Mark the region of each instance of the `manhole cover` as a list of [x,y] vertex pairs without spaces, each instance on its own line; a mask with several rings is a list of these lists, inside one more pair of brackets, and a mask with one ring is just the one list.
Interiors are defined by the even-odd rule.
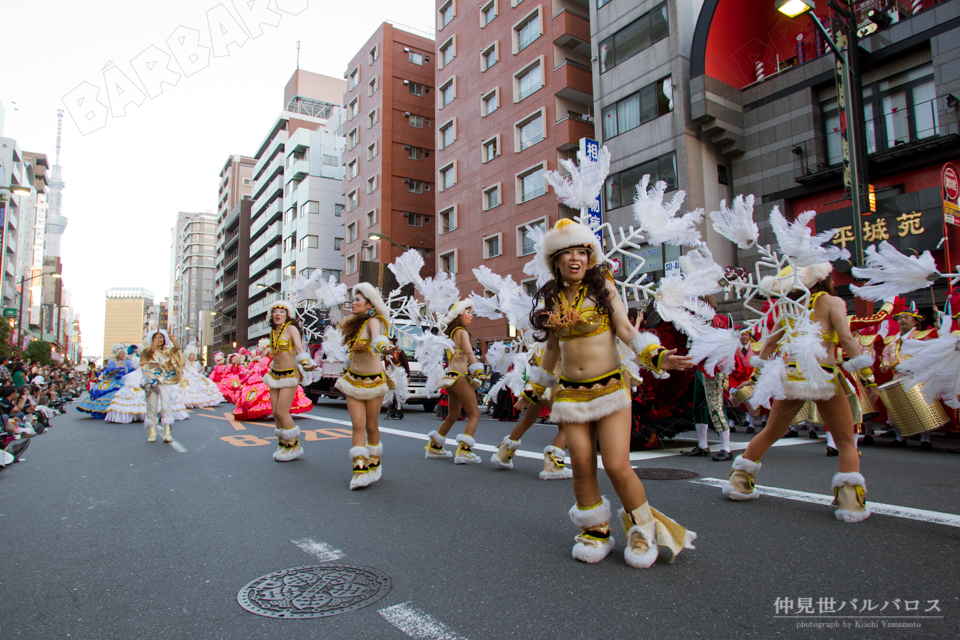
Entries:
[[699,474],[691,471],[677,469],[655,468],[639,468],[634,470],[641,480],[679,480],[690,479],[699,477]]
[[274,572],[254,580],[241,589],[237,598],[239,604],[251,613],[272,618],[298,619],[324,617],[351,612],[370,605],[384,597],[390,590],[392,585],[390,577],[372,568],[352,565],[321,565],[297,567]]

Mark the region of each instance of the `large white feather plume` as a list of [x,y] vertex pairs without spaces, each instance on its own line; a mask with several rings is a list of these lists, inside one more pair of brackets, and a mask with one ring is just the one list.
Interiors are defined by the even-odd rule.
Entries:
[[777,238],[781,250],[790,257],[796,267],[805,267],[815,264],[850,258],[850,251],[834,246],[823,246],[823,243],[831,241],[836,234],[836,229],[826,230],[814,236],[808,224],[816,215],[816,211],[808,211],[800,214],[793,223],[788,222],[775,205],[770,214],[771,225]]
[[497,296],[487,297],[472,292],[469,297],[473,305],[473,311],[475,315],[486,318],[495,320],[500,318],[502,314],[499,307]]
[[691,357],[696,364],[703,362],[705,371],[711,376],[715,375],[718,365],[723,373],[730,374],[734,370],[736,361],[736,353],[740,346],[740,332],[734,329],[727,329],[708,327],[693,339],[693,343],[687,355]]
[[349,289],[346,284],[339,283],[335,276],[330,276],[327,281],[319,280],[316,289],[316,296],[319,303],[322,307],[329,309],[338,307],[349,299]]
[[700,234],[697,226],[703,219],[704,212],[701,208],[678,217],[675,216],[683,202],[686,193],[681,190],[677,191],[669,203],[664,205],[663,200],[667,185],[664,181],[657,182],[651,189],[647,189],[650,179],[650,175],[644,175],[637,187],[637,193],[633,205],[634,220],[639,224],[639,230],[645,234],[649,244],[667,244],[695,247],[700,243]]
[[417,338],[415,353],[417,360],[421,365],[421,371],[426,375],[425,392],[430,395],[436,391],[443,373],[442,364],[445,350],[454,348],[453,340],[441,335],[436,335],[431,332],[427,332]]
[[748,249],[752,247],[758,242],[759,232],[758,225],[753,221],[754,197],[751,193],[747,196],[739,195],[734,199],[732,208],[727,208],[725,200],[721,200],[720,211],[710,212],[709,217],[715,230],[728,239],[737,244],[740,249]]
[[698,248],[679,257],[681,272],[687,281],[696,281],[706,292],[700,295],[706,295],[719,292],[722,288],[720,282],[724,277],[724,269],[714,261],[711,253],[705,244]]
[[405,403],[410,396],[409,385],[409,378],[404,368],[401,368],[392,363],[386,369],[386,374],[394,381],[396,389],[388,391],[385,395],[382,403],[389,406],[395,398],[401,405]]
[[506,373],[511,365],[514,354],[506,342],[498,341],[489,344],[486,352],[485,359],[494,371],[502,375]]
[[830,377],[819,365],[819,361],[827,357],[827,350],[823,343],[821,335],[821,325],[810,318],[811,310],[797,319],[791,329],[785,333],[784,338],[780,343],[780,350],[786,361],[795,362],[804,380],[804,384],[813,392],[830,382]]
[[753,410],[763,406],[770,409],[772,400],[782,400],[786,398],[783,384],[786,379],[786,366],[781,356],[777,355],[765,362],[760,375],[754,388],[754,393],[748,401]]
[[960,338],[948,332],[941,332],[935,340],[903,340],[902,354],[909,357],[901,361],[897,367],[898,371],[912,376],[906,385],[911,386],[920,382],[924,383],[923,392],[924,397],[929,403],[936,397],[952,408],[960,409],[960,351]]
[[699,334],[706,328],[706,324],[716,315],[715,310],[699,298],[710,292],[709,285],[696,280],[688,280],[680,275],[671,275],[660,279],[658,288],[654,295],[654,304],[658,313],[665,321],[674,323],[677,328],[687,335],[693,337]]
[[322,347],[324,360],[330,362],[345,362],[348,358],[349,354],[343,342],[344,336],[342,332],[333,325],[326,326],[323,336]]
[[534,258],[525,264],[523,268],[524,273],[537,278],[537,285],[538,289],[542,287],[548,282],[553,279],[553,273],[536,256],[542,252],[544,238],[546,230],[544,225],[527,225],[525,228],[527,235],[533,243],[534,254]]
[[558,162],[569,172],[569,177],[557,171],[546,171],[544,175],[545,180],[554,188],[558,197],[565,205],[578,210],[591,207],[600,193],[610,169],[611,155],[608,149],[604,146],[599,151],[596,160],[581,151],[577,151],[577,163],[565,159]]
[[884,241],[879,244],[879,251],[876,245],[872,245],[867,248],[863,267],[855,267],[850,271],[855,278],[867,280],[866,284],[860,287],[853,285],[849,286],[855,295],[863,299],[878,301],[897,295],[904,294],[931,286],[939,276],[935,260],[929,251],[925,251],[919,256],[907,256],[900,252],[888,242]]
[[425,300],[428,310],[437,314],[444,315],[449,312],[450,307],[460,300],[460,294],[455,281],[456,277],[443,270],[435,276],[423,279],[416,287]]
[[400,287],[404,286],[411,283],[417,284],[421,282],[420,272],[424,266],[424,261],[422,255],[415,250],[410,249],[398,257],[388,267],[394,274]]

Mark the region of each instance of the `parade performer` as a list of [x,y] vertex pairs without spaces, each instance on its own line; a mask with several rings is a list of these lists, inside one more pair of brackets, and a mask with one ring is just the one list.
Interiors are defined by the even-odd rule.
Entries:
[[216,351],[213,356],[215,364],[210,374],[209,378],[213,383],[218,385],[224,375],[225,363],[225,357],[222,351]]
[[163,442],[168,443],[172,442],[172,425],[174,421],[173,408],[174,402],[173,391],[180,383],[185,362],[177,341],[162,330],[156,330],[149,333],[145,342],[148,346],[141,351],[140,361],[143,378],[142,384],[146,397],[146,420],[148,432],[148,442],[155,442],[159,402],[160,422],[163,427]]
[[79,403],[77,410],[86,413],[99,420],[103,420],[115,395],[123,386],[123,380],[124,376],[134,370],[136,366],[127,357],[127,346],[121,343],[117,343],[112,346],[113,358],[105,366],[99,377],[99,382],[90,390],[88,395]]
[[[600,562],[612,549],[615,543],[610,533],[611,503],[601,496],[597,479],[597,444],[598,440],[604,467],[624,507],[619,512],[628,538],[624,558],[631,567],[648,568],[660,557],[670,562],[683,548],[691,548],[696,535],[649,506],[644,487],[630,465],[629,447],[631,427],[629,377],[622,367],[616,339],[622,340],[645,367],[658,373],[692,366],[688,358],[674,356],[674,351],[662,349],[653,335],[640,333],[630,324],[626,309],[609,276],[601,267],[602,249],[592,229],[571,220],[560,220],[545,236],[535,259],[554,277],[536,293],[535,303],[544,303],[531,312],[530,322],[546,345],[542,360],[518,402],[518,408],[538,403],[549,387],[554,387],[551,420],[562,425],[570,448],[576,503],[568,512],[573,523],[581,528],[572,552],[575,559],[586,562]],[[559,360],[560,377],[551,375]]]
[[212,380],[203,375],[203,368],[197,358],[197,353],[195,345],[189,345],[184,351],[187,360],[180,385],[180,392],[186,406],[190,408],[201,408],[215,406],[225,401],[224,397]]
[[[438,429],[430,432],[426,452],[426,458],[448,458],[454,455],[454,464],[478,464],[482,460],[473,450],[479,417],[479,408],[476,393],[482,383],[483,365],[478,362],[471,347],[471,339],[468,330],[473,320],[473,304],[471,300],[465,299],[454,304],[441,323],[443,334],[454,343],[447,351],[448,363],[439,387],[448,391],[448,413]],[[443,449],[447,434],[459,418],[461,407],[467,417],[464,432],[456,437],[458,447],[455,454]]]
[[272,359],[269,370],[262,377],[263,381],[270,389],[270,399],[276,427],[276,434],[278,438],[278,449],[273,455],[274,460],[281,462],[295,460],[303,455],[303,449],[299,440],[299,429],[294,423],[290,410],[296,396],[303,373],[318,369],[301,345],[301,334],[295,309],[290,303],[281,300],[273,303],[268,312],[268,320],[271,328],[269,349]]
[[352,445],[349,451],[353,474],[350,483],[350,490],[363,488],[381,479],[383,445],[380,440],[379,415],[386,394],[396,388],[396,383],[386,372],[382,356],[395,354],[397,347],[391,346],[387,336],[390,330],[390,312],[377,289],[369,283],[360,283],[354,287],[350,315],[343,318],[334,331],[328,334],[323,345],[324,352],[330,351],[334,354],[344,351],[345,371],[334,387],[345,395],[352,426]]
[[220,379],[217,383],[218,389],[227,401],[235,405],[239,404],[239,395],[242,388],[241,374],[244,374],[246,370],[244,366],[244,357],[240,352],[230,354],[228,361],[219,374]]
[[[721,443],[719,452],[711,458],[715,461],[728,461],[732,459],[730,440],[730,427],[724,406],[724,389],[728,376],[720,371],[712,375],[706,372],[701,364],[697,366],[693,394],[695,420],[695,428],[699,443],[692,450],[680,452],[682,456],[701,457],[710,455],[708,440],[708,428],[712,427],[720,436]],[[713,320],[712,327],[726,329],[730,328],[731,324],[726,316],[716,315]],[[703,300],[716,311],[717,305],[713,296],[706,296]]]

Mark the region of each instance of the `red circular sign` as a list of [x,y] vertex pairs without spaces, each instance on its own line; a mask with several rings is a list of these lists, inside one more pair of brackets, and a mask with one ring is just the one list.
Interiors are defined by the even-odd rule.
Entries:
[[943,196],[944,200],[957,204],[960,199],[960,173],[955,165],[948,163],[943,166],[942,178]]

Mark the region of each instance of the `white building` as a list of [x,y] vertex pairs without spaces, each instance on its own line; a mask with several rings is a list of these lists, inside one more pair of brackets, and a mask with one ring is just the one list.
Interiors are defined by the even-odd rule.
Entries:
[[[21,233],[23,217],[31,213],[35,215],[35,192],[28,196],[19,196],[4,192],[0,196],[0,207],[3,213],[2,231],[2,250],[0,254],[0,301],[3,307],[19,307],[18,287],[20,278],[24,272],[19,268],[21,259],[33,249],[32,238],[25,240],[26,244],[21,254]],[[22,153],[15,139],[0,137],[0,184],[5,186],[28,185],[35,190],[34,168],[24,160]]]
[[200,335],[198,321],[200,310],[212,311],[214,307],[214,263],[216,247],[216,215],[211,212],[199,213],[179,212],[176,225],[173,230],[173,282],[169,324],[171,333],[183,347]]

